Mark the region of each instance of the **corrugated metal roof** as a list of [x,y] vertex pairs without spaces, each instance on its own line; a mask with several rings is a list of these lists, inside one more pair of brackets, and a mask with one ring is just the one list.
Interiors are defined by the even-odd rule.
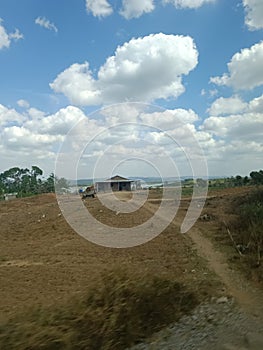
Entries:
[[95,183],[110,183],[125,182],[134,182],[134,180],[131,180],[123,177],[119,175],[116,175],[104,181],[98,181]]
[[133,181],[131,180],[130,180],[119,175],[116,175],[106,180],[107,181]]

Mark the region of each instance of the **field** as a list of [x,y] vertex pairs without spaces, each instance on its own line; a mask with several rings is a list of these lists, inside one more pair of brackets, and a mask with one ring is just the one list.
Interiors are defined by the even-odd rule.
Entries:
[[[179,229],[190,202],[190,198],[184,197],[174,220],[158,237],[147,243],[136,247],[124,249],[108,248],[96,245],[77,235],[67,223],[62,215],[54,194],[47,194],[0,203],[1,232],[0,233],[0,305],[1,323],[12,325],[22,323],[33,317],[34,312],[50,314],[54,310],[71,310],[70,317],[76,316],[72,309],[80,310],[83,300],[91,300],[99,307],[102,293],[110,293],[117,288],[127,286],[124,292],[139,298],[153,298],[157,292],[156,286],[160,287],[159,298],[146,313],[157,307],[162,301],[162,286],[164,286],[164,296],[168,304],[163,304],[163,310],[173,304],[167,291],[174,292],[175,288],[180,296],[176,310],[172,308],[173,316],[166,312],[166,320],[158,323],[154,318],[152,328],[146,331],[146,336],[160,329],[168,323],[175,321],[184,313],[190,312],[197,304],[226,293],[236,296],[240,295],[228,275],[218,254],[224,253],[230,261],[236,254],[231,242],[222,231],[221,222],[232,216],[225,210],[233,199],[249,191],[248,188],[234,188],[209,193],[203,213],[209,215],[209,220],[199,220],[188,234],[181,234]],[[132,227],[145,221],[153,215],[160,204],[161,192],[157,190],[151,190],[148,200],[143,207],[134,214],[117,214],[102,206],[98,198],[85,199],[85,205],[92,215],[105,224],[112,226]],[[27,338],[31,345],[26,347],[22,336],[10,343],[16,348],[33,348],[33,341],[40,346],[43,340],[35,339],[29,331]],[[144,337],[133,332],[131,338],[124,337],[123,343],[119,348],[130,345]],[[119,344],[111,345],[109,341],[99,348],[117,349]],[[131,194],[124,192],[118,195],[125,202]],[[45,348],[62,348],[67,340],[61,340],[61,347],[46,346]],[[34,327],[34,332],[42,332],[41,324]],[[123,295],[118,292],[113,298],[120,297],[123,303]],[[66,330],[70,330],[71,323],[67,320]],[[148,296],[143,295],[141,288],[149,292]],[[162,310],[156,317],[160,320]],[[125,298],[125,309],[129,307]],[[4,325],[2,335],[6,337]],[[92,329],[90,333],[99,331]]]

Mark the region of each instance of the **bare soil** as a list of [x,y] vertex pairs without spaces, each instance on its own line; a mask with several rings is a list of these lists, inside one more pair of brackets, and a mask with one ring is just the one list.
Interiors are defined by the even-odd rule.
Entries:
[[[174,222],[167,227],[164,232],[155,239],[146,244],[137,247],[124,249],[105,248],[94,244],[84,239],[74,232],[65,220],[58,206],[55,195],[47,194],[33,197],[14,200],[0,203],[0,310],[2,318],[38,305],[50,305],[66,302],[73,297],[77,297],[83,294],[92,286],[97,284],[103,271],[120,267],[128,273],[140,273],[149,272],[157,276],[167,274],[176,280],[185,284],[202,299],[219,290],[220,282],[214,273],[210,271],[204,259],[196,255],[196,248],[189,236],[179,233],[179,222],[185,213],[185,207],[180,210]],[[117,216],[102,206],[98,199],[88,198],[85,203],[89,210],[103,222],[112,225],[121,225],[128,227],[141,223],[151,216],[159,204],[148,203],[134,215],[130,214],[121,214]],[[129,198],[129,194],[123,193],[124,198]]]
[[[180,227],[190,202],[190,198],[183,198],[176,216],[171,224],[155,239],[143,245],[125,249],[106,248],[94,244],[84,239],[74,232],[65,220],[58,205],[54,193],[0,203],[0,309],[1,321],[37,306],[63,305],[73,298],[82,297],[90,287],[98,286],[101,274],[120,266],[127,274],[141,274],[145,272],[158,276],[164,275],[181,283],[190,291],[194,292],[200,303],[223,295],[233,296],[245,311],[258,317],[262,316],[262,286],[257,279],[248,280],[246,273],[242,269],[242,265],[231,262],[236,253],[226,234],[222,235],[222,221],[232,216],[227,209],[235,198],[249,191],[249,188],[237,188],[210,192],[202,212],[212,219],[207,221],[199,220],[187,234],[180,234]],[[112,226],[129,227],[143,223],[151,217],[159,207],[162,193],[152,190],[148,199],[144,206],[134,214],[117,214],[102,206],[98,198],[89,198],[85,200],[85,205],[92,215],[105,224]],[[124,201],[129,200],[131,193],[118,193],[119,198]]]

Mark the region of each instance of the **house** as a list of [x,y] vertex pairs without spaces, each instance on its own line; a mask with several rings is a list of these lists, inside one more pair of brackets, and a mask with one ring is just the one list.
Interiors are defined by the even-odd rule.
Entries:
[[4,200],[8,201],[9,200],[16,199],[18,194],[19,193],[8,193],[4,194]]
[[99,181],[95,183],[96,192],[100,192],[117,191],[131,191],[135,189],[136,189],[136,181],[128,179],[118,175],[116,175],[104,181]]

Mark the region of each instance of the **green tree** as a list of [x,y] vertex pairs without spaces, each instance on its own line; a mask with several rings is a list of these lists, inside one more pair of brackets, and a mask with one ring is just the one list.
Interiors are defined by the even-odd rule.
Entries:
[[252,171],[250,174],[251,179],[253,184],[258,185],[259,185],[263,184],[263,170],[259,170],[261,171]]
[[56,191],[61,192],[66,192],[69,187],[69,183],[68,180],[67,180],[63,177],[61,178],[55,177],[55,187]]
[[54,173],[51,173],[44,183],[44,191],[47,193],[55,192],[55,177]]

